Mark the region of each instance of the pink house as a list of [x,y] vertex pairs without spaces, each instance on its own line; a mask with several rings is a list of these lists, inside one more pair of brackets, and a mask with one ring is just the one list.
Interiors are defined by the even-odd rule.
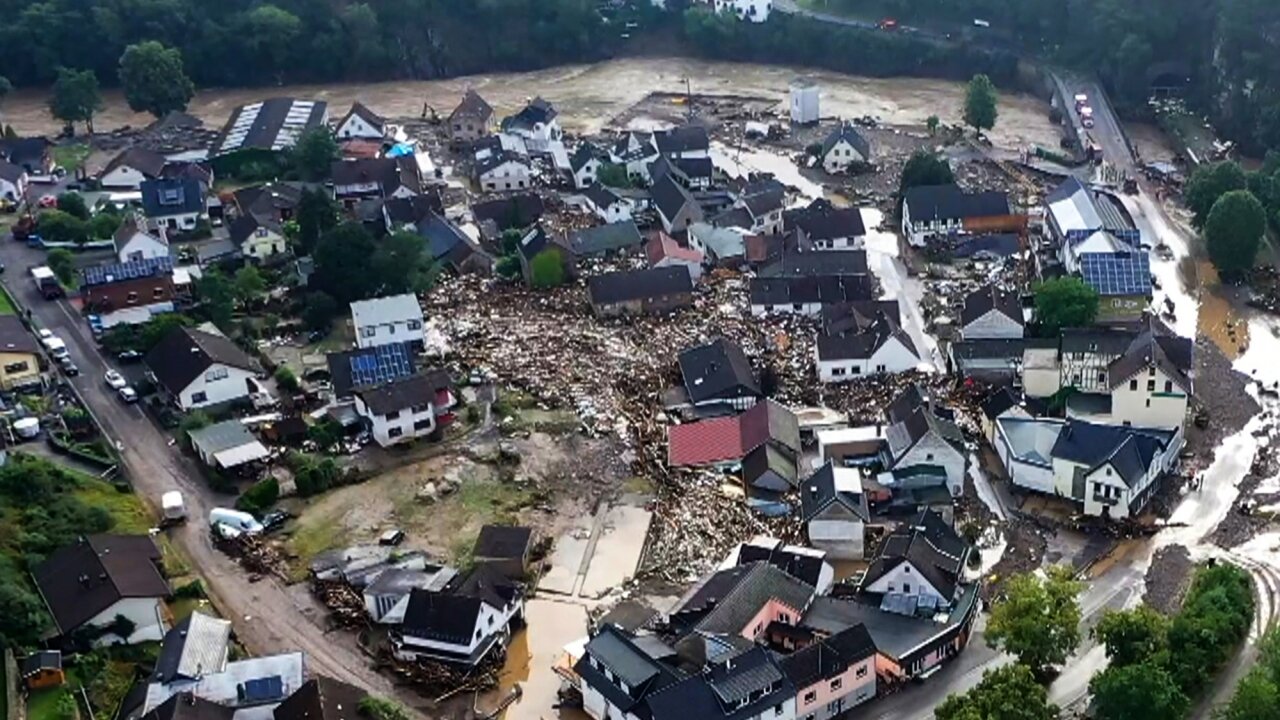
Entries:
[[780,662],[781,668],[796,689],[796,720],[828,720],[876,696],[876,647],[866,627],[859,623],[815,642],[789,655]]

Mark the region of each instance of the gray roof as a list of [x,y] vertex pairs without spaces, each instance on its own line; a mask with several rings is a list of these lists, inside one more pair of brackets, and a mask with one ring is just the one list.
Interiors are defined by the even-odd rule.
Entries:
[[639,649],[619,630],[611,625],[605,625],[596,636],[587,643],[585,651],[631,687],[637,687],[654,678],[660,673],[655,661]]
[[680,353],[678,361],[690,399],[695,403],[712,400],[745,397],[758,397],[761,393],[750,363],[741,347],[723,338],[717,338],[710,343],[686,349]]
[[899,458],[929,433],[933,433],[963,453],[964,436],[953,421],[941,418],[927,407],[919,407],[904,421],[895,423],[887,429],[886,434],[894,459]]
[[882,542],[862,581],[862,587],[866,587],[906,561],[945,598],[953,598],[962,575],[970,547],[937,513],[925,508],[911,521],[899,527]]
[[867,253],[861,250],[840,250],[834,251],[786,253],[778,261],[761,269],[759,276],[764,278],[775,277],[816,277],[850,275],[864,275],[868,273]]
[[994,284],[990,284],[976,290],[965,297],[961,318],[962,324],[966,326],[984,316],[992,310],[999,312],[1020,325],[1024,325],[1024,320],[1019,296],[1016,292],[1006,291]]
[[709,137],[706,127],[699,125],[690,124],[653,133],[653,139],[659,151],[665,155],[669,155],[687,152],[705,151],[709,149]]
[[421,321],[424,315],[417,297],[414,293],[404,293],[398,295],[388,296],[356,301],[350,304],[350,308],[353,324],[357,330],[369,326],[411,320]]
[[641,246],[644,241],[635,223],[631,221],[613,223],[572,231],[569,237],[569,247],[576,256],[585,256]]
[[862,135],[852,123],[842,122],[840,126],[833,130],[825,139],[822,146],[822,156],[826,155],[842,140],[847,142],[865,158],[869,159],[871,154],[870,142]]
[[671,176],[667,175],[655,182],[651,190],[651,195],[655,206],[663,217],[670,221],[676,218],[680,211],[690,204],[697,208],[697,203],[687,190],[682,186]]
[[61,634],[72,632],[124,598],[164,598],[171,592],[159,568],[161,553],[148,535],[112,535],[102,534],[80,538],[72,544],[57,549],[32,571],[32,577]]
[[904,196],[904,203],[909,209],[912,222],[939,220],[960,220],[966,218],[1001,216],[1010,214],[1010,208],[1007,194],[999,191],[989,191],[970,194],[963,191],[955,184],[948,185],[918,186],[908,189]]
[[280,151],[292,146],[305,130],[320,126],[327,116],[327,103],[323,101],[310,101],[291,98],[273,98],[240,106],[234,110],[213,145],[211,154],[217,156],[243,149],[256,149]]
[[639,270],[611,272],[589,278],[588,283],[588,293],[594,305],[607,305],[682,293],[691,293],[693,289],[692,281],[687,269],[679,266]]
[[22,323],[17,315],[0,315],[0,352],[39,354],[41,349],[34,336]]
[[409,377],[396,380],[386,384],[370,388],[358,389],[354,391],[373,414],[382,415],[423,405],[435,401],[439,392],[450,387],[450,378],[446,371],[437,369]]
[[1142,333],[1135,339],[1126,353],[1112,362],[1108,369],[1108,378],[1112,389],[1118,387],[1139,372],[1153,366],[1161,370],[1186,393],[1191,394],[1193,390],[1191,375],[1193,365],[1194,343],[1191,339],[1172,335],[1159,335],[1149,330]]
[[228,658],[231,630],[231,622],[195,612],[166,632],[155,667],[154,679],[160,682],[170,682],[179,678],[196,679],[206,674],[220,672]]
[[163,178],[152,180],[144,180],[141,184],[142,206],[147,218],[156,218],[204,212],[206,208],[204,193],[200,182],[192,178]]
[[2,159],[0,159],[0,179],[16,184],[26,173],[26,169]]
[[811,304],[832,305],[873,299],[875,294],[870,277],[865,274],[852,275],[811,277],[753,277],[749,283],[749,297],[752,305],[772,305]]
[[801,517],[806,523],[835,503],[840,504],[865,522],[870,521],[870,513],[865,493],[836,489],[835,480],[836,467],[829,461],[801,484]]
[[1132,486],[1150,464],[1151,459],[1165,448],[1174,435],[1172,431],[1141,429],[1126,426],[1098,424],[1072,419],[1068,419],[1059,433],[1051,451],[1052,457],[1069,461],[1094,469],[1107,462],[1113,462],[1127,485]]
[[808,606],[815,594],[814,588],[766,562],[759,562],[748,566],[745,573],[729,593],[717,601],[714,607],[698,624],[696,629],[704,632],[741,634],[749,622],[768,601],[776,600],[799,612],[803,612]]
[[896,339],[911,353],[919,357],[918,351],[909,335],[888,316],[879,316],[865,329],[838,335],[819,334],[817,338],[817,355],[820,360],[870,359],[874,354],[892,339]]
[[192,431],[189,434],[192,445],[201,451],[203,455],[213,455],[226,450],[257,442],[257,440],[250,430],[238,419],[232,419]]
[[719,228],[709,224],[700,222],[690,224],[688,231],[690,237],[695,238],[705,246],[709,254],[715,258],[720,259],[744,257],[746,253],[746,243],[744,234],[725,228]]
[[788,211],[785,215],[787,225],[800,228],[812,240],[826,240],[842,238],[853,238],[867,235],[860,208],[836,208],[826,199],[816,199],[806,208]]
[[466,117],[486,121],[493,116],[494,112],[491,106],[473,89],[468,89],[459,104],[450,115],[450,120],[461,117]]

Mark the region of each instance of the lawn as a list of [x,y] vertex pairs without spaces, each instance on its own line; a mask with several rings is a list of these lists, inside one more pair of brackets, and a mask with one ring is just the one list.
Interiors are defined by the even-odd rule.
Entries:
[[65,169],[69,175],[74,175],[83,165],[92,152],[92,148],[86,144],[55,146],[52,150],[53,157],[57,165]]
[[6,289],[0,288],[0,315],[11,315],[16,314],[16,309]]
[[89,506],[104,508],[114,520],[113,532],[127,534],[146,534],[155,524],[151,516],[139,498],[132,492],[121,490],[109,483],[85,474],[77,474],[79,485],[73,495]]
[[72,706],[76,705],[69,691],[65,686],[37,691],[30,694],[27,704],[27,720],[66,720],[65,715],[60,707],[65,708],[66,702],[60,700],[64,697],[71,700]]

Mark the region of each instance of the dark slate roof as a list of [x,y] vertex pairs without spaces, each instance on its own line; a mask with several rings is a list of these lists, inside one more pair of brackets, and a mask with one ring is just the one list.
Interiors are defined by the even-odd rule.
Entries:
[[957,237],[951,251],[951,255],[956,258],[970,258],[982,255],[1001,257],[1009,257],[1019,252],[1021,248],[1021,242],[1018,235],[1009,233],[988,234]]
[[645,242],[639,230],[633,221],[601,225],[579,230],[572,231],[569,236],[569,247],[575,255],[582,257],[640,246]]
[[815,593],[814,587],[803,582],[767,562],[758,562],[723,572],[742,570],[737,581],[727,593],[718,597],[704,595],[699,599],[705,604],[710,599],[712,607],[697,624],[696,629],[704,632],[738,634],[742,633],[748,623],[768,601],[776,600],[801,613],[807,608]]
[[410,592],[403,622],[404,633],[449,643],[467,645],[471,640],[483,602],[480,598],[446,592],[434,592],[415,587]]
[[551,103],[539,96],[531,101],[516,114],[503,119],[501,125],[504,130],[515,128],[524,128],[531,129],[540,123],[545,125],[553,120],[558,116],[558,112]]
[[62,655],[60,651],[54,650],[35,651],[20,661],[20,673],[23,679],[44,670],[62,670]]
[[422,405],[435,401],[439,392],[450,387],[450,378],[446,371],[437,369],[374,387],[354,390],[373,414],[382,415]]
[[1024,325],[1024,321],[1020,298],[1016,292],[1005,291],[993,283],[976,290],[965,297],[961,317],[962,325],[966,326],[982,317],[992,310],[999,312],[1020,325]]
[[824,140],[822,147],[822,153],[824,157],[842,140],[846,141],[865,158],[869,159],[871,155],[871,148],[870,143],[857,129],[852,123],[842,122],[840,126],[832,131]]
[[444,210],[442,199],[438,191],[428,190],[407,198],[396,197],[386,199],[383,205],[388,219],[397,226],[410,225],[417,225],[427,219],[431,214],[443,214]]
[[913,383],[902,390],[894,399],[886,410],[886,415],[890,423],[904,422],[914,413],[916,409],[926,404],[927,400],[923,392],[918,384]]
[[145,356],[145,362],[160,384],[173,394],[178,394],[213,365],[220,364],[255,372],[261,371],[259,365],[228,338],[191,328],[182,327],[173,329]]
[[788,552],[780,542],[777,546],[767,547],[751,544],[742,545],[739,552],[738,565],[747,565],[757,562],[766,562],[808,585],[815,586],[819,583],[825,562],[822,558],[813,555]]
[[588,278],[588,293],[594,305],[607,305],[681,293],[691,293],[694,288],[687,268],[676,266],[641,270],[611,272]]
[[[685,679],[649,697],[647,702],[653,720],[717,720],[741,720],[760,716],[772,707],[794,698],[795,689],[779,668],[771,653],[763,647],[755,647],[727,662],[714,664],[700,675]],[[740,707],[739,701],[754,698]]]
[[887,431],[889,443],[895,457],[900,457],[908,449],[915,446],[921,439],[931,432],[952,445],[960,452],[964,452],[964,438],[962,433],[954,422],[940,417],[927,407],[919,407],[904,421],[892,425]]
[[[677,670],[652,658],[644,649],[641,641],[648,641],[648,636],[639,638],[611,623],[602,623],[598,632],[587,644],[582,658],[575,664],[574,669],[584,683],[603,695],[610,704],[623,712],[642,718],[649,718],[648,708],[642,704],[649,695],[673,684],[683,677]],[[601,670],[592,665],[590,658],[627,684],[632,692],[625,692]]]
[[499,231],[515,228],[522,229],[531,225],[541,218],[545,210],[542,198],[535,194],[525,193],[478,203],[472,206],[472,212],[478,222],[492,221]]
[[867,235],[860,209],[855,207],[847,208],[836,208],[826,199],[817,199],[806,208],[785,212],[785,220],[788,227],[798,227],[812,240],[827,240],[841,238],[853,238]]
[[264,227],[278,234],[283,234],[283,228],[278,224],[267,218],[260,219],[253,215],[244,215],[235,219],[228,228],[228,237],[239,246],[254,235],[257,230]]
[[216,155],[229,153],[244,149],[278,150],[292,145],[299,135],[307,129],[320,126],[327,112],[327,103],[323,101],[307,101],[290,98],[272,98],[238,107],[231,114],[212,147],[212,154]]
[[754,224],[754,219],[751,212],[746,207],[734,206],[708,219],[709,224],[718,228],[739,228],[749,230]]
[[299,205],[303,192],[309,188],[306,184],[297,182],[275,182],[258,186],[245,188],[235,191],[235,202],[242,214],[250,214],[262,218],[278,219],[282,211],[292,212]]
[[697,403],[711,400],[747,397],[759,397],[761,393],[750,363],[742,349],[734,343],[723,338],[718,338],[710,343],[681,351],[678,360],[685,385],[691,401]]
[[606,625],[601,628],[599,633],[587,643],[585,651],[629,686],[637,688],[660,675],[662,671],[658,663],[650,658],[635,645],[632,638],[615,626]]
[[192,178],[166,178],[153,180],[144,180],[141,185],[142,204],[146,217],[153,218],[194,213],[201,213],[205,211],[205,199],[200,182]]
[[921,575],[945,598],[954,598],[958,583],[962,577],[969,546],[938,514],[925,508],[911,521],[901,526],[887,536],[880,546],[862,581],[862,587],[867,587],[903,562],[910,562],[913,568]]
[[866,495],[860,492],[837,491],[835,487],[835,469],[832,462],[828,462],[801,483],[801,517],[806,523],[837,502],[865,522],[871,519]]
[[485,525],[481,529],[473,548],[473,556],[477,558],[490,559],[523,559],[531,544],[532,528],[501,525]]
[[31,573],[35,583],[62,634],[70,633],[120,600],[126,598],[162,598],[169,595],[169,588],[159,569],[160,553],[150,537],[145,535],[104,535],[89,536],[55,551]]
[[652,200],[662,216],[669,220],[673,219],[686,205],[696,204],[689,192],[669,175],[667,175],[655,182],[651,190]]
[[708,179],[713,178],[715,166],[712,158],[677,158],[674,163],[674,167],[681,173],[689,178]]
[[1070,461],[1093,469],[1113,459],[1126,484],[1132,485],[1140,475],[1132,475],[1135,461],[1141,463],[1141,472],[1149,467],[1151,459],[1165,448],[1173,435],[1172,431],[1150,430],[1123,426],[1096,424],[1068,418],[1051,450],[1052,457]]
[[141,146],[133,146],[119,153],[105,166],[99,175],[101,177],[121,167],[128,167],[138,171],[145,176],[152,178],[159,177],[166,164],[166,158],[159,153]]
[[865,274],[840,276],[806,277],[754,277],[748,285],[751,305],[780,305],[817,303],[826,305],[873,299],[875,294],[870,278]]
[[821,323],[823,332],[829,335],[841,335],[866,331],[872,327],[880,317],[886,318],[895,325],[901,325],[899,304],[897,300],[866,300],[823,306],[821,313]]
[[0,158],[0,178],[12,183],[16,184],[26,172],[24,168],[20,167]]
[[482,160],[477,161],[475,170],[478,176],[482,176],[508,162],[515,162],[523,165],[528,166],[528,161],[523,157],[513,152],[505,150],[498,150],[491,153]]
[[771,187],[745,195],[741,198],[740,202],[751,214],[753,218],[759,218],[775,211],[781,210],[785,201],[785,190],[780,187]]
[[273,710],[274,720],[356,720],[365,716],[360,707],[360,702],[369,695],[367,691],[359,687],[324,676],[318,676],[305,683]]
[[31,353],[35,354],[40,352],[40,347],[34,336],[22,323],[17,315],[0,315],[0,352],[13,353]]
[[40,136],[20,138],[0,138],[0,157],[15,165],[33,169],[42,168],[45,155],[53,144],[48,138]]
[[876,654],[876,647],[866,626],[859,622],[829,637],[820,639],[808,646],[780,660],[779,664],[798,692],[820,681],[833,679],[846,671],[852,666]]
[[390,195],[400,188],[406,187],[416,194],[422,189],[417,164],[412,157],[405,156],[397,158],[364,158],[334,161],[331,165],[331,178],[335,186],[377,183],[383,195]]
[[142,716],[140,720],[232,720],[237,709],[207,700],[189,692],[178,692]]
[[1016,360],[1021,361],[1026,345],[1026,341],[1020,338],[1006,339],[992,338],[952,342],[950,346],[950,353],[956,360],[1003,359]]
[[981,408],[985,417],[993,420],[1012,408],[1019,406],[1019,400],[1008,386],[1002,386],[992,391],[981,403]]
[[1108,368],[1108,379],[1112,389],[1117,388],[1138,373],[1153,366],[1158,368],[1189,395],[1193,390],[1191,375],[1193,361],[1194,343],[1191,339],[1178,336],[1160,336],[1151,331],[1144,331],[1133,342],[1125,354],[1113,361]]
[[971,194],[965,193],[956,185],[919,186],[908,189],[904,197],[904,202],[909,207],[912,222],[935,220],[958,220],[966,218],[1001,216],[1011,214],[1008,198],[1004,192],[990,191]]
[[895,322],[886,316],[880,316],[863,330],[833,336],[823,333],[817,336],[817,357],[821,360],[869,359],[891,339],[896,339],[909,351],[918,357],[918,351],[909,335]]
[[[776,492],[782,492],[795,485],[797,477],[796,461],[793,455],[778,448],[773,443],[766,443],[757,447],[746,455],[742,461],[742,471],[743,479],[747,485]],[[759,481],[769,472],[777,473],[787,485],[773,488]]]
[[1131,329],[1090,327],[1088,328],[1064,328],[1061,332],[1061,352],[1069,354],[1084,353],[1094,353],[1119,357],[1126,353],[1139,333]]
[[584,142],[578,145],[570,159],[570,167],[574,173],[580,170],[593,160],[598,159],[601,155],[600,151],[593,145],[588,142]]
[[786,253],[776,262],[760,270],[759,277],[814,277],[848,275],[864,275],[868,273],[867,255],[864,250],[841,250],[837,251],[807,252]]
[[492,117],[494,113],[493,108],[473,89],[468,89],[459,104],[450,115],[450,119],[462,117],[468,117],[484,121]]
[[599,183],[594,183],[583,191],[584,196],[597,208],[601,210],[605,210],[614,204],[621,202],[622,198],[609,188]]
[[517,599],[521,594],[520,587],[489,563],[480,563],[468,574],[450,586],[450,590],[457,594],[477,598],[495,608],[503,608]]
[[691,124],[653,133],[653,138],[659,152],[665,155],[671,155],[686,152],[707,151],[710,145],[708,132],[704,126]]
[[440,215],[433,212],[417,223],[417,233],[428,241],[428,252],[434,260],[446,256],[460,244],[469,245],[469,239],[457,225]]

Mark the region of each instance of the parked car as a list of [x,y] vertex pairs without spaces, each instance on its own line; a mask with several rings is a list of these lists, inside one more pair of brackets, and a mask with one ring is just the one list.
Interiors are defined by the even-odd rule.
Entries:
[[57,207],[57,198],[53,195],[47,194],[38,199],[38,207],[46,209]]
[[126,385],[125,387],[119,388],[118,393],[121,399],[126,403],[135,403],[138,399],[138,393],[131,387]]
[[283,510],[276,510],[264,515],[261,521],[264,531],[269,532],[281,528],[293,516],[290,512]]
[[59,365],[65,374],[72,377],[79,375],[79,369],[69,356],[63,356],[58,359]]
[[402,530],[394,529],[383,533],[378,540],[379,544],[385,546],[398,546],[405,538],[405,534]]
[[116,370],[108,370],[105,374],[104,379],[107,385],[113,389],[120,390],[128,386],[127,380]]
[[132,363],[140,361],[142,358],[142,353],[135,350],[126,350],[116,354],[116,359],[122,363]]

